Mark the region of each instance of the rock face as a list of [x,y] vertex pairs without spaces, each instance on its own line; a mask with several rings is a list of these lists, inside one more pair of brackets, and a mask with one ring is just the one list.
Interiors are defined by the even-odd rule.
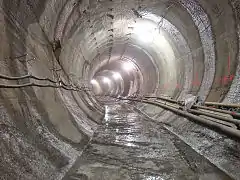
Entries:
[[[0,136],[1,140],[1,166],[0,164],[1,179],[5,180],[16,179],[56,179],[60,178],[62,173],[64,173],[66,167],[69,167],[74,159],[79,153],[71,147],[67,145],[53,137],[51,139],[51,134],[43,131],[45,131],[40,125],[39,128],[42,128],[41,134],[37,132],[31,135],[33,137],[29,137],[30,133],[23,133],[17,128],[6,125],[1,124]],[[54,144],[50,141],[56,141]]]
[[[89,140],[96,124],[89,119],[76,102],[70,92],[49,88],[44,89],[31,87],[27,87],[22,89],[0,89],[0,180],[13,180],[17,179],[26,180],[60,179],[71,166]],[[39,77],[57,80],[55,71],[50,72],[52,68],[57,69],[56,65],[49,63],[55,58],[52,54],[51,44],[41,28],[40,22],[40,17],[44,11],[47,1],[6,1],[1,0],[0,5],[1,9],[0,14],[0,24],[1,30],[0,35],[1,39],[0,56],[0,74],[11,76],[21,76],[31,74]],[[33,82],[43,84],[49,84],[45,81],[35,81],[28,78],[24,79],[7,81],[9,80],[0,79],[0,84],[11,85],[24,84]],[[96,115],[96,122],[98,118]]]

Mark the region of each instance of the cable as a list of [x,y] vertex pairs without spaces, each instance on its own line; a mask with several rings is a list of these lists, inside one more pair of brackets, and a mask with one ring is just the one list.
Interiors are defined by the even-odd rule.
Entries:
[[0,79],[13,80],[19,80],[23,79],[30,78],[37,80],[44,81],[48,81],[55,84],[56,85],[48,84],[38,84],[34,83],[20,84],[14,85],[0,84],[0,88],[19,88],[35,86],[38,87],[47,87],[58,88],[62,88],[66,90],[79,91],[85,91],[83,92],[89,91],[89,89],[85,87],[80,88],[75,86],[75,87],[71,85],[67,85],[61,80],[59,80],[59,82],[51,80],[52,79],[46,78],[41,78],[31,75],[26,75],[17,77],[13,77],[5,75],[0,74]]
[[41,78],[31,75],[32,74],[16,77],[12,77],[5,75],[0,74],[0,78],[8,80],[19,80],[23,79],[30,78],[37,80],[41,80],[48,81],[53,83],[57,83],[57,82],[52,80],[48,78]]
[[78,88],[74,89],[76,88],[71,88],[61,85],[56,85],[44,84],[28,83],[26,84],[16,85],[12,85],[0,84],[0,88],[21,88],[34,86],[39,87],[47,87],[58,88],[62,88],[66,90],[79,91],[80,91],[82,90]]

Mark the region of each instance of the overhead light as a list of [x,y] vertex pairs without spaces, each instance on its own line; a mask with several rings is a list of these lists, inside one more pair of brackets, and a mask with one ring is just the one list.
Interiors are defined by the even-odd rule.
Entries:
[[92,79],[90,83],[93,84],[98,84],[98,82],[94,79]]
[[123,67],[123,69],[127,71],[131,71],[134,67],[133,63],[129,62],[124,62]]
[[105,83],[110,83],[111,80],[109,78],[105,77],[103,79],[104,84]]
[[135,25],[133,33],[137,35],[137,39],[138,39],[143,42],[145,43],[149,43],[153,42],[154,39],[156,34],[157,34],[157,26],[152,22],[144,20],[140,21],[138,21]]
[[122,77],[120,73],[116,72],[113,73],[113,78],[116,80],[123,78]]

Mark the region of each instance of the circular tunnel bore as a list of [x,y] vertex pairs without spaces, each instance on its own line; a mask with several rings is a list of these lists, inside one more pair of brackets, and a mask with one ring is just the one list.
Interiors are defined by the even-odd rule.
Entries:
[[[116,96],[120,95],[123,96],[127,96],[135,94],[143,94],[152,93],[156,87],[156,83],[154,83],[158,81],[157,67],[153,63],[151,58],[148,54],[138,47],[127,45],[120,45],[113,47],[112,51],[117,54],[112,54],[111,57],[105,55],[106,59],[101,60],[103,61],[103,65],[98,68],[92,78],[93,82],[93,87],[97,89],[96,85],[98,84],[99,88],[102,89],[101,93],[97,95],[103,95]],[[106,78],[108,78],[110,82],[106,82]],[[108,90],[103,88],[105,87],[107,88],[109,85]],[[95,81],[93,80],[97,80],[97,84]],[[95,57],[98,59],[99,57]]]
[[[239,1],[227,0],[172,0],[58,0],[27,0],[23,1],[15,0],[1,0],[0,5],[1,46],[0,77],[0,116],[3,120],[0,125],[2,142],[6,142],[3,149],[8,155],[7,159],[0,165],[0,169],[11,167],[3,173],[4,178],[11,172],[14,180],[19,173],[22,179],[47,179],[51,176],[57,179],[63,176],[69,169],[89,141],[102,120],[105,110],[98,96],[126,96],[137,95],[142,96],[152,94],[157,96],[166,95],[178,100],[188,94],[198,95],[207,101],[236,103],[240,102],[239,89]],[[153,118],[162,121],[175,118],[172,114],[148,105],[136,104],[138,108]],[[17,165],[23,155],[26,168]],[[15,162],[9,157],[20,157]],[[20,153],[29,154],[28,158]],[[20,150],[14,147],[24,147]],[[61,172],[57,171],[62,168]]]

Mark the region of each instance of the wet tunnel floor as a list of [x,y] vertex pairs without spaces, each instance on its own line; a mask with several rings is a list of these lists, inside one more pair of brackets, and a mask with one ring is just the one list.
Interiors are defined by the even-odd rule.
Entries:
[[96,131],[92,140],[86,148],[69,173],[67,179],[70,180],[150,180],[163,180],[167,179],[176,180],[227,180],[232,179],[202,156],[197,153],[180,139],[166,129],[160,124],[155,123],[144,116],[135,111],[131,107],[120,105],[106,106],[106,113],[103,124]]

